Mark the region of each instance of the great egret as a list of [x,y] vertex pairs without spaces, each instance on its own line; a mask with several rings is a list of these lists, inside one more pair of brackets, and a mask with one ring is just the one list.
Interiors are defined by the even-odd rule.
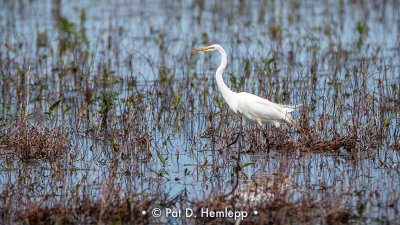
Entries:
[[[245,125],[247,120],[257,123],[261,126],[264,124],[270,124],[279,127],[281,122],[286,122],[295,125],[295,122],[290,114],[293,111],[302,105],[280,105],[252,94],[244,92],[237,93],[230,90],[224,82],[222,76],[227,64],[227,55],[224,49],[219,44],[215,44],[210,46],[193,50],[191,51],[217,51],[221,57],[221,63],[216,72],[216,82],[223,97],[233,111],[242,117],[242,126]],[[236,143],[237,137],[235,141]]]

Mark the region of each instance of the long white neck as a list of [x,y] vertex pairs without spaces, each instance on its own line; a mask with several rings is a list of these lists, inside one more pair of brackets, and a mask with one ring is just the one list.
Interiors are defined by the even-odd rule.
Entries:
[[227,56],[225,51],[221,48],[219,48],[218,51],[220,53],[221,59],[221,63],[216,72],[216,79],[218,87],[223,97],[230,107],[233,109],[235,108],[234,106],[233,99],[232,97],[235,93],[229,89],[226,85],[223,80],[222,75],[227,65]]

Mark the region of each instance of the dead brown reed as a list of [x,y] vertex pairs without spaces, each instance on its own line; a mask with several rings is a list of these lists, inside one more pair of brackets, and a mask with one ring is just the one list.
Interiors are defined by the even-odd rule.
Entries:
[[113,223],[122,224],[124,223],[145,224],[149,222],[149,215],[142,215],[142,209],[146,209],[151,207],[152,201],[134,201],[129,198],[123,199],[113,199],[111,203],[106,204],[100,201],[95,201],[87,199],[82,199],[75,201],[73,206],[69,206],[64,204],[59,204],[51,206],[41,206],[37,204],[30,204],[26,205],[27,210],[22,214],[16,216],[21,219],[21,222],[29,224],[95,224],[102,223],[102,221],[109,221]]

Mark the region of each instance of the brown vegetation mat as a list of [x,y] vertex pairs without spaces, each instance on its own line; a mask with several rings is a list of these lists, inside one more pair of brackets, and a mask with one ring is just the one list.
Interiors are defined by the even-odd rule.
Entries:
[[28,161],[44,159],[52,160],[65,153],[68,144],[67,139],[61,128],[57,127],[49,129],[39,125],[33,125],[26,121],[18,121],[7,127],[3,124],[0,131],[1,135],[0,142],[1,149],[14,151],[19,159],[23,161]]
[[341,148],[349,151],[362,148],[366,149],[372,146],[369,143],[361,142],[359,137],[356,134],[350,133],[343,135],[338,135],[331,137],[324,136],[306,129],[299,131],[300,135],[296,137],[292,137],[287,131],[279,129],[268,129],[268,128],[263,131],[263,135],[257,135],[256,130],[249,133],[249,144],[251,147],[250,151],[254,152],[261,151],[268,149],[287,151],[299,150],[303,151],[320,152],[338,151]]
[[61,204],[57,204],[51,207],[38,205],[33,203],[26,205],[27,210],[18,212],[16,215],[19,221],[28,224],[96,224],[107,221],[120,224],[122,223],[147,224],[150,216],[141,214],[143,208],[149,208],[151,204],[151,201],[133,201],[128,198],[124,199],[114,199],[110,202],[105,203],[100,200],[96,201],[92,201],[87,199],[78,200],[71,205],[67,206]]

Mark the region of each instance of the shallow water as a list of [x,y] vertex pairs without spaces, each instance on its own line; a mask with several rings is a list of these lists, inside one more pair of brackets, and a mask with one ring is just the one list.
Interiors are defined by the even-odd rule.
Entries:
[[[369,2],[358,3],[327,1],[323,3],[311,1],[249,1],[122,1],[116,2],[68,1],[60,6],[50,1],[7,2],[1,12],[1,110],[3,127],[10,127],[22,113],[28,92],[30,96],[29,121],[35,126],[39,124],[48,129],[60,127],[68,140],[66,153],[60,158],[50,161],[41,159],[25,162],[15,155],[13,147],[1,146],[0,179],[2,193],[15,193],[14,197],[5,198],[18,210],[18,202],[44,202],[49,206],[77,196],[88,196],[92,199],[102,198],[107,187],[115,185],[121,197],[155,198],[160,206],[164,198],[171,199],[184,193],[188,201],[201,201],[227,193],[234,188],[237,151],[243,151],[253,146],[254,153],[242,155],[240,165],[246,165],[240,174],[239,191],[259,177],[277,176],[292,181],[285,187],[287,200],[295,202],[311,196],[317,201],[329,200],[369,222],[395,221],[398,217],[400,186],[398,150],[390,146],[396,144],[399,136],[399,25],[398,2],[379,3]],[[346,135],[356,129],[359,148],[313,151],[295,144],[290,150],[266,149],[264,133],[272,134],[270,141],[282,141],[273,133],[283,133],[293,143],[306,141],[296,129],[283,124],[279,130],[266,126],[262,129],[247,124],[242,142],[229,149],[224,148],[238,131],[239,121],[228,108],[218,90],[213,75],[219,61],[217,54],[190,52],[196,48],[214,43],[220,43],[227,51],[229,64],[224,76],[225,81],[233,90],[250,92],[284,104],[303,104],[307,107],[293,114],[301,127],[312,130],[308,135],[322,140]],[[55,102],[62,99],[62,104],[49,116],[45,114]],[[28,75],[30,91],[26,91]]]

